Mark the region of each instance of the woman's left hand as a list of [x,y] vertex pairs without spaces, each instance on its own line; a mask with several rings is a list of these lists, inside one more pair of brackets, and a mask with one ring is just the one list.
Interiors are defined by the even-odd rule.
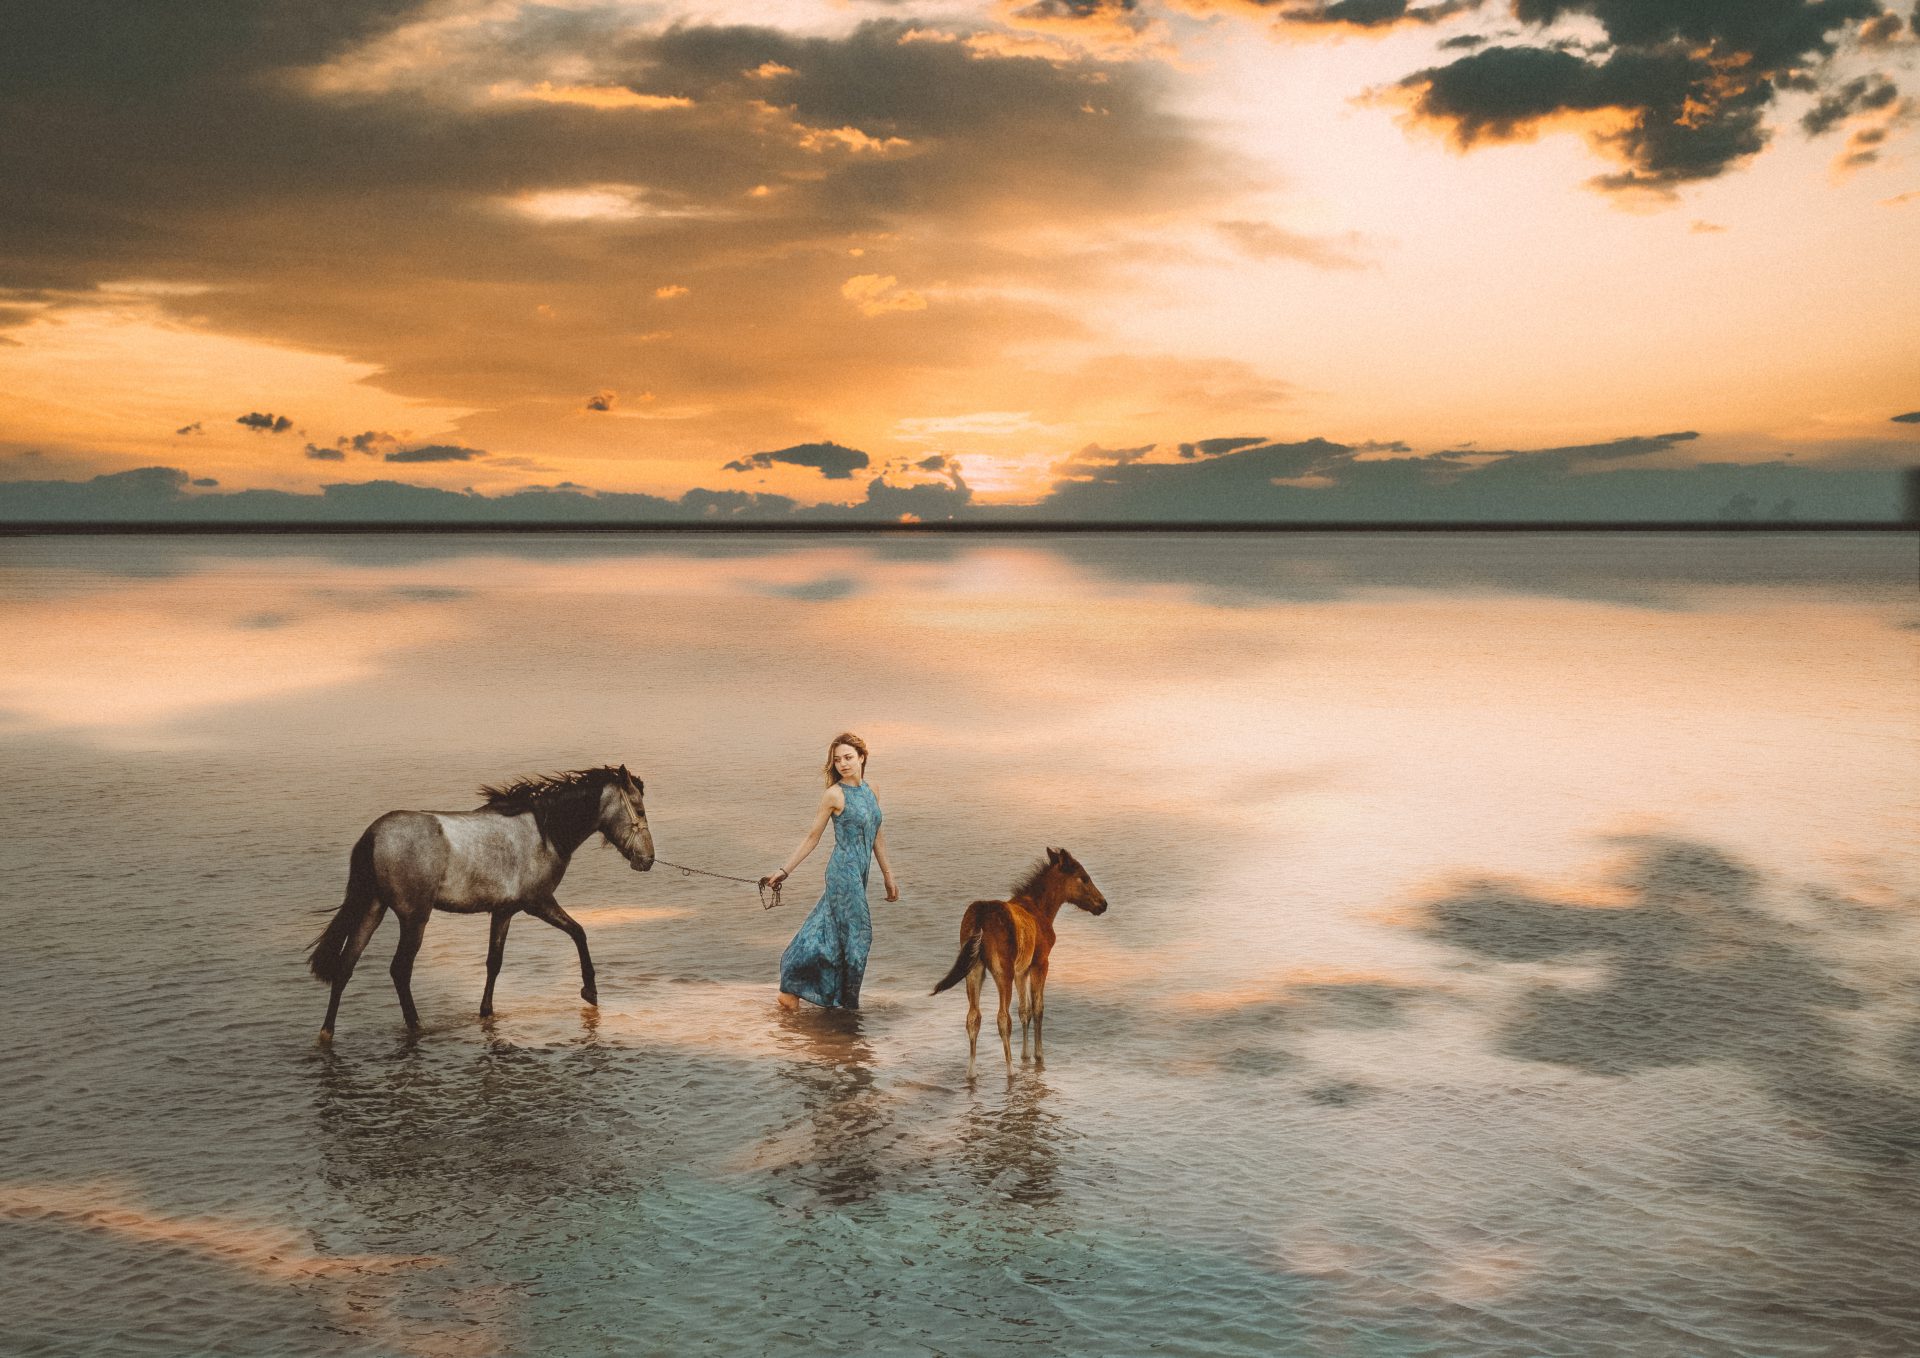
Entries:
[[885,900],[889,902],[895,902],[899,900],[899,891],[897,883],[891,876],[885,879]]

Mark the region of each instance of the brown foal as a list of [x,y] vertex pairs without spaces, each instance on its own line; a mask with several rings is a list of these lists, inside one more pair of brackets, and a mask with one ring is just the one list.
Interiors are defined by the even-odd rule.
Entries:
[[1019,999],[1023,1058],[1027,1055],[1030,1030],[1035,1065],[1043,1065],[1042,1046],[1045,985],[1051,951],[1056,938],[1054,922],[1060,907],[1070,903],[1094,915],[1104,914],[1109,904],[1083,868],[1065,849],[1048,848],[1045,859],[1038,862],[1007,900],[980,900],[969,904],[962,919],[960,951],[952,970],[933,988],[936,995],[965,978],[968,998],[969,1078],[973,1075],[980,1021],[980,994],[984,973],[992,971],[998,992],[997,1022],[1010,1075],[1012,1070],[1010,1000]]

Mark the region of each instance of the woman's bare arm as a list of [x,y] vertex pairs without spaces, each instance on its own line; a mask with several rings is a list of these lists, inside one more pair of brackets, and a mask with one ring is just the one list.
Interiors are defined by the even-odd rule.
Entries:
[[884,830],[883,826],[876,830],[873,848],[874,857],[881,869],[886,892],[885,899],[890,902],[899,900],[899,889],[888,860],[885,847]]
[[831,816],[844,808],[844,793],[837,785],[826,789],[811,828],[797,849],[789,858],[785,865],[772,875],[775,881],[784,879],[806,859],[817,845]]

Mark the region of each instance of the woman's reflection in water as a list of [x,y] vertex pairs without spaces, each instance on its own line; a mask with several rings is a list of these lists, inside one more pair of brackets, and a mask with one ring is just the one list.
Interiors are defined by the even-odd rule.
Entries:
[[873,1051],[863,1034],[864,1015],[857,1009],[780,1012],[781,1040],[798,1058],[782,1067],[779,1074],[797,1089],[807,1123],[808,1152],[794,1157],[782,1174],[810,1190],[824,1205],[838,1207],[863,1201],[880,1189],[885,1172],[881,1157],[888,1143],[898,1139],[887,1096],[875,1085]]

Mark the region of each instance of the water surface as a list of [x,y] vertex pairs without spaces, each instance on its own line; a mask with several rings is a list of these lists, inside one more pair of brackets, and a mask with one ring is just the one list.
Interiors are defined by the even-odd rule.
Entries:
[[[1920,1350],[1920,879],[1916,557],[1910,536],[1638,537],[539,538],[28,541],[0,544],[7,984],[0,988],[0,1294],[10,1354],[463,1355],[536,1353],[1899,1354]],[[748,887],[629,868],[597,842],[579,855],[559,896],[590,931],[602,1005],[581,1006],[572,945],[530,918],[514,924],[493,1022],[478,1020],[485,922],[436,916],[413,977],[426,1031],[408,1039],[385,974],[389,924],[348,992],[332,1050],[313,1043],[326,998],[301,956],[341,893],[352,840],[390,807],[469,808],[482,781],[622,761],[641,774],[661,855],[747,877],[773,869],[806,829],[829,736],[860,731],[906,899],[874,905],[876,941],[861,1014],[781,1016],[771,1000],[779,950],[820,887],[820,851],[771,914]],[[965,1068],[964,998],[925,993],[952,960],[964,903],[999,893],[1049,844],[1074,850],[1114,904],[1107,916],[1063,918],[1049,991],[1048,1064]]]

